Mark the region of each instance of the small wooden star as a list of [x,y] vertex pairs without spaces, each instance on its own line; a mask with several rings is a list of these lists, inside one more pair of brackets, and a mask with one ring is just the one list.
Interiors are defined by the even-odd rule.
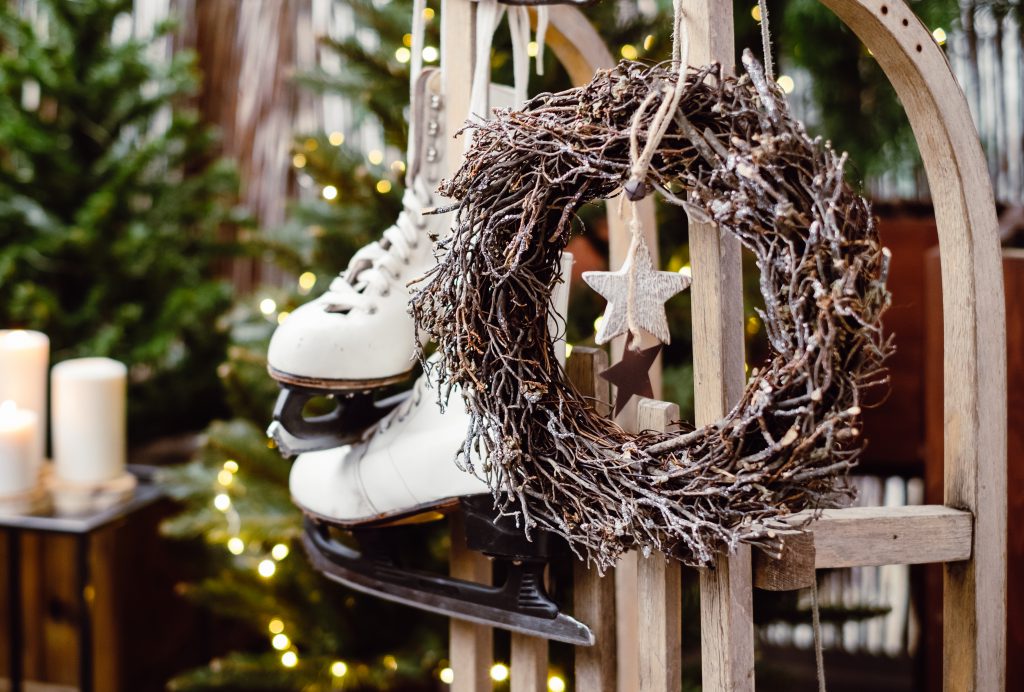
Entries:
[[671,342],[664,304],[669,298],[690,286],[690,279],[676,272],[656,271],[646,242],[640,239],[630,256],[617,272],[584,272],[581,277],[594,290],[603,296],[608,303],[596,337],[596,342],[601,345],[630,330],[631,325],[646,330],[664,344]]
[[608,381],[617,387],[613,416],[617,416],[633,396],[653,397],[653,389],[649,374],[650,369],[665,344],[660,343],[646,349],[635,350],[632,346],[632,334],[628,338],[622,359],[613,366],[601,372],[599,376]]

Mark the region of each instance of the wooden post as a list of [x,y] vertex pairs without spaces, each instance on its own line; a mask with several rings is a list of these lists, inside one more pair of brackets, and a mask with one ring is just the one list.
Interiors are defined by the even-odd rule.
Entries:
[[[690,221],[690,253],[693,270],[692,296],[694,369],[696,425],[705,425],[721,419],[741,395],[744,382],[744,352],[740,246],[735,238],[723,235],[715,226]],[[702,676],[704,690],[719,692],[748,692],[754,689],[754,643],[752,615],[751,558],[749,548],[742,546],[731,556],[721,555],[715,569],[701,570]],[[718,61],[728,73],[732,71],[734,51],[732,4],[711,0],[701,0],[686,6],[690,40],[689,59],[691,64],[700,65]]]
[[[576,689],[597,692],[613,692],[617,683],[616,623],[616,574],[611,571],[602,576],[578,560],[574,565],[574,616],[590,627],[595,637],[595,645],[591,647],[578,647],[575,651],[575,669]],[[608,356],[604,350],[586,347],[575,347],[567,362],[567,371],[569,378],[580,393],[594,402],[595,409],[604,415],[608,413],[609,383],[598,375],[608,367]]]
[[[639,661],[640,689],[646,692],[677,692],[682,686],[681,653],[681,564],[676,560],[658,552],[638,561],[637,597],[641,625],[639,629]],[[665,431],[680,417],[678,404],[642,398],[637,405],[637,429]]]
[[535,692],[546,689],[548,662],[548,641],[541,638],[513,632],[511,636],[511,665],[510,692]]

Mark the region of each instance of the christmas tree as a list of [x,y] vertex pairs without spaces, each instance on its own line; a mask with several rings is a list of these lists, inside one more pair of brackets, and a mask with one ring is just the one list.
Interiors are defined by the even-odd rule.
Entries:
[[134,438],[196,427],[223,410],[215,371],[227,345],[227,333],[215,326],[230,304],[229,288],[213,279],[217,260],[239,249],[218,240],[218,226],[231,218],[236,182],[232,168],[212,156],[214,137],[187,106],[198,82],[191,55],[183,52],[164,65],[147,57],[153,43],[168,35],[169,24],[144,39],[113,40],[115,22],[132,8],[131,0],[39,1],[33,21],[17,13],[18,2],[0,4],[0,324],[42,330],[51,337],[55,360],[78,356],[108,356],[130,364],[130,431]]

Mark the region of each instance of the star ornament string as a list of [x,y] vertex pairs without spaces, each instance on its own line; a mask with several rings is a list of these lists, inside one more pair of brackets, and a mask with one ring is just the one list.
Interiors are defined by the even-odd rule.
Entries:
[[[442,244],[439,264],[421,282],[410,306],[422,338],[434,337],[441,357],[435,374],[447,384],[460,386],[472,419],[462,453],[487,458],[486,477],[500,512],[517,518],[527,532],[540,527],[564,536],[577,553],[605,569],[627,550],[660,551],[692,565],[712,565],[720,552],[744,543],[778,551],[791,512],[840,505],[853,493],[846,478],[864,446],[860,417],[868,392],[888,379],[883,364],[892,347],[880,325],[887,302],[888,253],[881,247],[870,206],[843,181],[844,159],[790,115],[782,93],[748,51],[744,56],[745,74],[733,78],[713,64],[680,72],[678,64],[648,66],[625,60],[580,88],[537,96],[520,111],[502,111],[491,122],[474,124],[475,140],[462,166],[441,192],[457,202],[456,224]],[[721,420],[690,431],[629,433],[596,412],[566,378],[556,356],[548,315],[551,293],[560,278],[560,258],[581,206],[620,194],[634,169],[632,134],[656,131],[654,103],[669,92],[681,94],[651,155],[641,183],[739,240],[757,259],[771,359],[752,374],[737,405]],[[647,266],[639,242],[629,262],[639,275]],[[634,323],[644,330],[644,309],[633,306]]]

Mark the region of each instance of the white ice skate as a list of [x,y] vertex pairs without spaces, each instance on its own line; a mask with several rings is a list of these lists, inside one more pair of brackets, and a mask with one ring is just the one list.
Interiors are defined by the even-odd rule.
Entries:
[[[443,156],[450,133],[446,133],[439,71],[414,64],[406,184],[402,211],[395,224],[385,231],[382,238],[357,251],[346,271],[336,278],[324,294],[295,310],[273,335],[268,352],[268,372],[282,387],[268,432],[284,456],[334,447],[357,440],[366,429],[406,396],[401,390],[415,370],[415,328],[408,307],[412,281],[425,275],[435,264],[435,240],[449,234],[452,214],[427,214],[423,211],[444,203],[435,192],[444,171]],[[489,85],[489,73],[481,72],[474,78],[472,106],[473,113],[488,113],[490,107],[509,107],[525,96],[526,48],[517,51],[517,88]],[[310,400],[319,397],[331,397],[336,407],[326,415],[307,417],[303,412]],[[489,39],[478,46],[481,55],[490,55]],[[517,12],[516,33],[524,32],[522,14]],[[415,36],[423,27],[415,28],[413,44],[422,41]],[[413,45],[413,56],[419,55],[419,46]]]

